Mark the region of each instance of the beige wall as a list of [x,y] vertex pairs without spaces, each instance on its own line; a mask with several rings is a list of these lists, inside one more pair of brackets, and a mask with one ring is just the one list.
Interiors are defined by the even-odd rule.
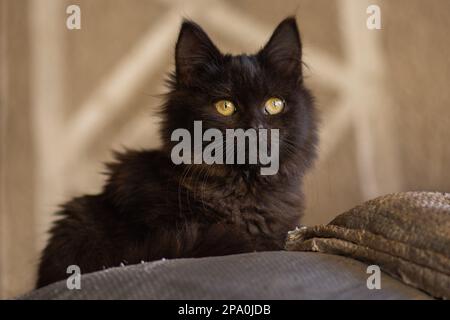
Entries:
[[[1,64],[1,128],[0,297],[11,297],[32,287],[39,249],[45,244],[45,233],[57,204],[71,196],[97,191],[103,181],[101,162],[110,159],[110,148],[131,147],[158,147],[156,114],[165,73],[172,67],[172,53],[181,17],[186,16],[198,21],[225,52],[255,51],[263,44],[276,24],[287,15],[296,14],[303,35],[308,82],[316,94],[322,116],[320,160],[307,178],[307,211],[304,224],[325,223],[341,212],[369,198],[394,191],[409,190],[427,190],[450,191],[450,148],[448,143],[450,123],[450,43],[447,38],[450,27],[450,2],[446,0],[386,0],[382,1],[350,0],[243,1],[85,0],[81,1],[51,0],[1,0]],[[365,27],[366,7],[377,2],[382,8],[382,31],[370,31]],[[82,11],[82,30],[72,31],[65,28],[65,9],[68,4],[79,4]]]

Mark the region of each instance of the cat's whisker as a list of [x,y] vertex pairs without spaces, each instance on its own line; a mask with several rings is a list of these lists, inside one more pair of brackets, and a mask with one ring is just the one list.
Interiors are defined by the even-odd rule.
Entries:
[[180,179],[178,192],[179,204],[180,216],[183,216],[182,211],[182,198],[181,193],[184,189],[186,192],[187,197],[189,192],[187,188],[185,188],[184,184],[190,171],[192,167],[191,165],[187,165],[185,169],[183,171],[181,179]]
[[205,213],[206,211],[204,200],[204,194],[205,190],[204,189],[206,188],[206,184],[208,180],[209,176],[209,172],[211,171],[211,167],[207,167],[204,177],[202,186],[201,191],[201,202]]

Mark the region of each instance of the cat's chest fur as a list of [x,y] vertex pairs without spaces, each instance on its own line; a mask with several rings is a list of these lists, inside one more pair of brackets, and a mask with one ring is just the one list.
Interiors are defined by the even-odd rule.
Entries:
[[212,221],[217,221],[232,225],[253,236],[276,237],[283,237],[285,233],[297,223],[301,216],[303,199],[299,184],[295,193],[288,190],[292,187],[293,179],[289,184],[278,181],[271,184],[270,178],[253,177],[247,178],[240,176],[232,176],[217,184],[204,182],[199,188],[194,188],[194,201],[196,208],[204,219]]
[[[143,233],[152,234],[156,230],[170,230],[177,233],[178,238],[193,244],[207,239],[212,229],[216,233],[222,233],[222,243],[229,233],[230,237],[240,237],[240,243],[250,242],[248,247],[257,249],[265,246],[281,248],[287,232],[295,227],[299,221],[303,207],[303,196],[301,190],[300,179],[291,175],[290,179],[283,179],[281,175],[274,177],[267,177],[252,175],[248,177],[231,171],[219,174],[204,170],[200,167],[175,167],[167,156],[160,152],[131,152],[119,156],[119,163],[112,166],[111,178],[106,189],[106,195],[115,208],[126,221],[139,226]],[[147,168],[159,168],[158,172]]]

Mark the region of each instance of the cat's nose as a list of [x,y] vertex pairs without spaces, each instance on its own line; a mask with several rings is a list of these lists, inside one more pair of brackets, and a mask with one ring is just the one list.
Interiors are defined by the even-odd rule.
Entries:
[[265,127],[262,124],[262,123],[255,121],[256,122],[251,122],[250,127],[251,128],[257,130],[262,129]]

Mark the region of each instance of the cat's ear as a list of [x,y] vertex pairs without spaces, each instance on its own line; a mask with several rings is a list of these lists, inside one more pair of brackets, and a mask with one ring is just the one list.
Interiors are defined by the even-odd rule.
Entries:
[[218,64],[222,56],[220,52],[200,26],[193,22],[188,20],[184,20],[181,27],[176,46],[175,54],[176,70],[176,74],[177,80],[180,84],[189,85],[194,78],[203,70],[205,70],[212,64]]
[[302,72],[302,65],[301,61],[302,57],[302,46],[300,36],[295,18],[293,17],[288,17],[279,24],[273,33],[269,41],[259,53],[264,62],[269,64],[272,67],[282,72],[289,73],[294,73],[297,75],[301,76]]

